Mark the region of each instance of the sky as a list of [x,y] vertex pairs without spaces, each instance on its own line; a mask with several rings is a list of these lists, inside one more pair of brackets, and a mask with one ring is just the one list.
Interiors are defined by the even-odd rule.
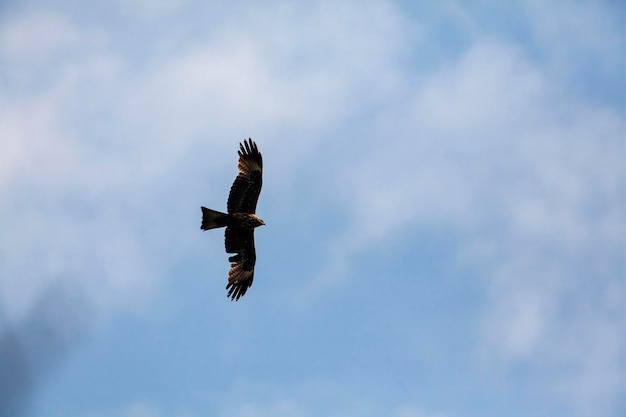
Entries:
[[[337,1],[333,2],[146,0],[100,2],[15,0],[0,5],[0,415],[22,417],[496,417],[616,417],[626,415],[626,159],[625,4],[618,1]],[[238,144],[249,137],[256,141],[264,159],[264,185],[256,212],[267,224],[256,230],[257,261],[254,284],[237,303],[226,298],[227,259],[221,231],[200,231],[201,205],[222,211],[235,176]]]

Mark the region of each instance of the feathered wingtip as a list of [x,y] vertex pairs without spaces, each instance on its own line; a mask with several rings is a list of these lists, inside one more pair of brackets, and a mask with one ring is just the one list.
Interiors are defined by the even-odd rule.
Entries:
[[250,285],[244,284],[230,284],[230,283],[225,287],[228,291],[227,297],[228,297],[233,301],[237,301],[246,293],[249,286]]
[[[232,263],[231,266],[230,271],[228,271],[228,285],[225,286],[228,291],[227,297],[229,297],[231,301],[238,301],[252,285],[252,281],[254,280],[254,269],[250,270],[245,270],[242,264]],[[228,261],[235,262],[240,260],[241,255],[236,255],[229,258]]]
[[254,270],[244,270],[241,265],[235,265],[233,264],[229,273],[229,280],[225,290],[228,290],[227,297],[231,298],[231,301],[238,301],[247,291],[247,289],[251,287],[254,276]]
[[262,168],[263,165],[262,160],[262,156],[258,149],[257,144],[248,137],[248,141],[244,140],[240,145],[240,149],[238,153],[240,157],[248,158],[252,160],[258,164],[259,168]]

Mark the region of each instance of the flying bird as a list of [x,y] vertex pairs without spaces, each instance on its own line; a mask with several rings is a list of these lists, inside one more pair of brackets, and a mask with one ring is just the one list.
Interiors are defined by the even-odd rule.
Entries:
[[201,229],[205,231],[211,229],[225,227],[225,248],[227,253],[236,255],[229,257],[230,267],[228,274],[228,283],[226,287],[228,291],[228,297],[235,301],[245,294],[248,288],[252,285],[256,258],[254,239],[254,229],[265,224],[255,213],[258,199],[262,185],[262,156],[255,143],[250,138],[240,144],[238,166],[238,174],[231,187],[227,203],[227,214],[201,206],[202,218]]

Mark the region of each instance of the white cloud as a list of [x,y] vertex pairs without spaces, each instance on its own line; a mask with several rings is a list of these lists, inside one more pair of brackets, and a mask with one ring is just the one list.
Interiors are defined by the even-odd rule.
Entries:
[[[47,282],[68,274],[79,278],[98,304],[108,312],[133,302],[122,295],[143,293],[163,278],[163,267],[147,259],[155,247],[143,242],[148,225],[140,207],[151,205],[159,183],[187,164],[182,158],[197,149],[207,151],[207,143],[219,146],[254,131],[265,136],[271,147],[270,129],[312,129],[342,119],[358,103],[386,94],[388,86],[394,83],[393,61],[402,21],[392,8],[382,3],[365,5],[357,15],[350,6],[322,4],[307,7],[285,4],[250,9],[237,19],[220,23],[205,40],[192,42],[133,73],[134,57],[122,54],[102,31],[84,29],[59,15],[24,15],[3,30],[3,54],[9,68],[23,68],[26,74],[2,103],[2,133],[7,140],[1,179],[4,226],[8,232],[0,242],[4,249],[2,298],[10,314],[21,315]],[[283,160],[286,169],[294,169],[301,163],[296,152]],[[38,56],[38,66],[21,67],[20,56]],[[40,46],[47,27],[53,32],[47,46]],[[39,65],[50,65],[52,70],[42,80]],[[40,56],[41,48],[51,52]],[[297,20],[306,11],[305,20]]]
[[[421,47],[422,25],[415,27],[388,3],[250,6],[243,14],[218,23],[203,35],[151,58],[148,65],[140,65],[105,36],[84,29],[56,14],[25,15],[0,29],[0,52],[15,84],[6,98],[0,98],[0,137],[4,138],[0,161],[0,300],[10,316],[22,316],[53,281],[66,278],[85,288],[87,298],[107,315],[129,310],[156,292],[174,258],[192,245],[174,248],[170,241],[190,243],[181,220],[162,221],[180,211],[184,192],[164,197],[162,187],[202,158],[206,176],[221,168],[220,148],[252,132],[262,136],[277,157],[274,174],[284,187],[316,156],[323,153],[326,184],[308,196],[312,211],[326,204],[352,216],[328,245],[328,259],[306,295],[349,279],[354,259],[370,248],[384,247],[425,226],[456,231],[459,241],[458,267],[480,270],[488,298],[477,357],[497,359],[495,367],[506,373],[511,364],[566,365],[573,375],[554,372],[564,396],[575,394],[575,405],[590,409],[602,401],[614,402],[622,386],[624,342],[621,336],[624,292],[609,264],[623,247],[623,147],[619,139],[626,128],[623,117],[611,108],[586,104],[581,97],[566,95],[567,90],[547,67],[530,59],[522,46],[474,35],[470,49],[431,70],[413,73],[405,58]],[[594,36],[566,29],[574,38],[551,35],[553,24],[537,16],[535,30],[554,54],[556,68],[569,65],[579,40],[609,67],[614,66],[613,47],[601,44],[612,32]],[[308,415],[294,399],[280,399],[276,402],[244,404],[231,412],[241,415],[262,411],[268,415]],[[139,3],[138,13],[148,20],[166,17],[168,11],[185,9],[176,2],[145,8]],[[140,403],[126,412],[134,417],[159,413]],[[360,141],[339,138],[327,132],[355,130]],[[595,18],[572,27],[597,28],[599,20]],[[419,409],[405,408],[398,415],[420,415]],[[599,293],[589,292],[584,283],[593,279]],[[43,81],[39,78],[46,63],[51,67]],[[586,297],[571,296],[574,287]],[[287,133],[295,139],[278,142]]]
[[450,415],[445,413],[427,410],[423,408],[412,405],[403,405],[398,407],[393,415],[397,417],[450,417]]
[[98,412],[85,415],[75,416],[78,417],[162,417],[166,416],[173,417],[195,417],[200,415],[188,410],[182,409],[172,411],[153,402],[140,400],[135,400],[115,410],[110,410],[103,413]]
[[271,417],[307,417],[313,415],[301,409],[303,408],[293,401],[287,400],[276,400],[270,404],[254,404],[250,403],[244,404],[240,404],[234,407],[235,409],[229,411],[223,414],[223,416],[244,417],[266,416]]
[[162,18],[170,13],[174,13],[183,7],[187,4],[187,0],[126,0],[118,2],[121,9],[133,14],[137,16],[141,19],[150,22]]
[[68,22],[64,16],[54,13],[36,13],[25,15],[20,18],[12,20],[0,29],[0,53],[5,58],[20,61],[24,61],[39,65],[58,54],[68,51],[79,43],[80,32]]
[[[250,7],[234,22],[227,22],[217,26],[206,41],[180,45],[181,49],[133,81],[123,96],[121,104],[134,122],[151,129],[156,137],[168,138],[177,133],[179,141],[194,139],[199,132],[219,132],[221,137],[237,135],[241,131],[232,127],[239,125],[261,132],[276,128],[305,130],[318,128],[345,117],[357,103],[385,93],[394,82],[393,63],[399,30],[403,21],[385,4],[367,4],[357,16],[346,4],[333,6],[326,4],[305,6],[286,3],[267,7]],[[384,38],[375,34],[388,33]]]
[[332,417],[365,417],[385,415],[401,417],[446,417],[446,414],[435,411],[409,403],[404,403],[398,406],[378,403],[376,397],[355,393],[352,389],[336,380],[299,380],[286,383],[277,383],[269,384],[261,379],[253,381],[239,381],[229,389],[218,411],[218,416],[249,417],[256,416],[279,417],[310,417],[320,415]]
[[[601,2],[585,2],[559,1],[549,5],[540,1],[530,0],[523,3],[533,22],[532,31],[535,41],[544,48],[545,58],[555,71],[561,74],[570,76],[577,66],[591,66],[598,69],[603,76],[617,77],[623,69],[623,61],[619,57],[624,50],[623,33],[623,19],[620,21],[623,11]],[[554,13],[554,8],[558,8],[558,13]]]
[[[615,286],[620,267],[615,259],[624,249],[623,179],[624,175],[622,138],[626,123],[614,108],[590,105],[567,94],[549,70],[529,60],[518,46],[479,39],[457,61],[432,74],[420,75],[405,111],[377,120],[376,132],[385,132],[385,141],[368,145],[367,157],[358,154],[342,177],[350,179],[339,187],[349,223],[328,245],[328,262],[304,294],[349,280],[352,263],[364,250],[401,242],[409,229],[419,233],[420,227],[456,229],[460,243],[458,268],[478,269],[486,284],[488,301],[484,310],[482,342],[477,346],[480,356],[506,376],[510,367],[521,363],[535,368],[550,363],[552,379],[575,380],[580,392],[568,409],[593,410],[593,405],[607,402],[615,406],[624,382],[615,377],[614,369],[624,370],[620,360],[626,346],[618,341],[624,324],[612,317],[624,306],[606,310],[604,296],[570,290],[591,279],[602,292],[618,292],[617,298],[624,299],[623,286]],[[572,345],[584,345],[597,334],[597,344],[609,346],[602,353],[611,366],[596,364],[597,373],[585,364],[600,356],[579,348],[573,355],[561,341],[571,338]],[[596,314],[591,317],[576,304],[580,296]],[[565,364],[576,369],[572,374],[559,373],[557,364]],[[561,396],[553,387],[545,387],[552,395]],[[605,381],[600,388],[592,383],[597,379]]]
[[[533,170],[533,160],[518,160],[520,151],[525,150],[532,128],[524,127],[525,122],[539,120],[541,111],[536,108],[548,95],[538,70],[528,66],[513,47],[488,44],[473,47],[454,65],[428,75],[422,75],[405,103],[386,112],[397,114],[373,121],[376,133],[386,138],[371,143],[366,155],[357,154],[349,164],[337,191],[350,214],[351,222],[331,246],[329,252],[347,260],[364,248],[403,234],[402,230],[423,225],[453,226],[462,230],[473,229],[487,221],[492,212],[485,212],[484,202],[500,204],[505,196],[496,194],[500,178],[495,174],[512,170],[506,164],[515,164],[525,170]],[[320,275],[326,281],[334,275],[337,279],[347,271],[342,260],[331,260],[331,269],[336,267],[341,273],[324,270]],[[512,171],[511,176],[517,178],[518,174]]]

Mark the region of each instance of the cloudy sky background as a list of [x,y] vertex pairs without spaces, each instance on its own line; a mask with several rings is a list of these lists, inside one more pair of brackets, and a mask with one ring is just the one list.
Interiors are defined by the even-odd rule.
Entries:
[[[618,1],[436,2],[197,2],[182,0],[95,2],[3,1],[0,13],[0,414],[30,417],[252,417],[308,417],[621,416],[626,412],[625,154],[625,5]],[[200,204],[222,210],[235,173],[238,142],[250,136],[257,141],[265,160],[264,187],[257,211],[267,224],[256,232],[258,260],[254,285],[238,303],[230,302],[224,289],[228,264],[221,232],[200,232]]]

